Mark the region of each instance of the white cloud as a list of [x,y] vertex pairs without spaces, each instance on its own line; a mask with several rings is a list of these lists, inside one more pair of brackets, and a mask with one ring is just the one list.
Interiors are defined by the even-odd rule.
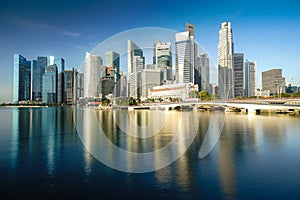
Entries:
[[63,31],[62,30],[62,34],[69,36],[75,37],[79,37],[80,35],[81,34],[77,32]]
[[25,20],[19,20],[19,24],[27,28],[34,29],[40,29],[55,30],[60,33],[67,36],[75,37],[79,37],[81,34],[77,32],[74,32],[63,29],[61,29],[50,24],[44,23],[38,23],[33,21]]

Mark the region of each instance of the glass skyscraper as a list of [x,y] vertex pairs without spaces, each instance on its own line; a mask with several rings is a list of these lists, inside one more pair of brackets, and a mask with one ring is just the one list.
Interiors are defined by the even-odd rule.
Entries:
[[236,97],[240,97],[244,96],[244,54],[242,53],[234,53],[234,66],[233,73],[234,79],[233,77],[234,83],[234,96]]
[[13,63],[14,67],[13,76],[13,101],[14,103],[18,103],[20,101],[27,101],[31,99],[31,61],[27,61],[24,57],[19,54],[14,54]]
[[63,73],[65,69],[65,60],[63,58],[59,57],[49,56],[48,59],[48,66],[51,65],[55,64],[57,67],[57,71],[58,75],[57,80],[57,103],[64,103],[64,75]]
[[57,103],[57,80],[58,78],[57,67],[54,63],[54,65],[46,66],[45,70],[45,74],[43,76],[43,81],[42,98],[42,102],[45,103]]
[[41,101],[42,99],[42,87],[43,77],[45,70],[46,65],[47,67],[48,58],[46,57],[37,57],[37,60],[33,60],[32,67],[32,100],[37,101]]

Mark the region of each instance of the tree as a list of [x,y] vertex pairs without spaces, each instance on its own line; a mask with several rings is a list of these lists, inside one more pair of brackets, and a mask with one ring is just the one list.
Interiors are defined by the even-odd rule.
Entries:
[[132,97],[130,97],[128,101],[128,105],[131,106],[137,105],[137,103],[136,99],[135,99]]
[[209,91],[203,90],[199,92],[198,93],[198,98],[202,100],[211,100],[211,97],[209,93],[207,92]]
[[197,92],[195,91],[190,91],[189,93],[189,97],[192,98],[197,98]]
[[110,104],[110,100],[108,99],[103,99],[102,102],[102,106],[109,106]]

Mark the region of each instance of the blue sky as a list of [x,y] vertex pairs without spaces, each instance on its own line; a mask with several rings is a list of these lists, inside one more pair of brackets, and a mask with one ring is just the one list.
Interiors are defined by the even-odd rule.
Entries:
[[145,27],[160,27],[184,32],[186,22],[193,23],[195,27],[197,42],[201,44],[211,56],[215,63],[217,63],[218,30],[221,22],[226,21],[232,22],[234,46],[235,52],[245,53],[245,58],[251,61],[257,61],[258,73],[258,86],[261,86],[261,72],[273,68],[283,68],[283,73],[288,81],[293,80],[294,85],[300,85],[300,3],[296,0],[279,1],[273,0],[260,1],[256,0],[246,1],[242,0],[234,1],[160,1],[156,0],[150,1],[124,1],[112,0],[106,1],[84,0],[39,0],[17,1],[0,1],[0,8],[0,102],[12,100],[12,58],[14,53],[19,53],[31,60],[38,56],[49,55],[64,57],[66,61],[66,68],[79,67],[83,62],[85,51],[90,51],[99,43],[113,35],[131,29]]

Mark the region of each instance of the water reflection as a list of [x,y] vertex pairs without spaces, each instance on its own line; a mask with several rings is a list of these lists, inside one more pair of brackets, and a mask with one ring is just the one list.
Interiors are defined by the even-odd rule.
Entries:
[[[145,170],[158,169],[171,163],[183,154],[193,141],[194,138],[197,133],[197,125],[199,121],[199,115],[192,112],[179,112],[151,111],[140,111],[128,112],[124,115],[123,111],[101,111],[86,109],[76,109],[76,127],[79,134],[88,151],[92,152],[94,156],[102,162],[116,169],[127,171],[138,172]],[[122,131],[118,132],[117,123],[112,119],[113,112],[117,112],[126,117],[127,124],[123,124],[125,129],[135,133],[140,136],[143,135],[142,129],[146,126],[146,130],[161,130],[150,138],[147,133],[147,137],[135,137]],[[161,124],[153,123],[157,120],[152,116],[160,116],[163,114],[167,117],[161,128]],[[108,138],[116,138],[113,134],[120,134],[119,141],[120,146],[116,146],[116,142]],[[151,114],[151,120],[138,119],[148,115]],[[153,148],[159,145],[162,145],[159,149]]]
[[[45,164],[46,173],[53,178],[57,167],[57,163],[62,156],[64,141],[64,134],[68,128],[73,132],[72,115],[72,110],[63,108],[59,109],[55,108],[23,108],[17,109],[12,109],[12,133],[11,146],[12,150],[11,157],[12,168],[18,168],[23,165],[33,165],[34,163],[29,162],[41,162]],[[47,162],[42,162],[44,160]]]
[[[8,109],[4,112],[0,110],[0,117],[10,117],[11,123],[2,123],[0,130],[7,130],[8,134],[1,133],[0,138],[1,146],[0,162],[2,187],[8,187],[10,192],[19,191],[20,197],[25,192],[29,198],[36,190],[40,190],[43,194],[52,191],[62,191],[71,194],[97,195],[105,193],[107,198],[111,196],[116,199],[138,196],[142,198],[146,194],[152,199],[168,197],[175,199],[243,199],[253,195],[258,198],[279,199],[299,197],[298,190],[300,183],[297,173],[300,166],[298,155],[300,150],[299,117],[284,115],[247,115],[226,113],[226,121],[220,140],[210,154],[204,159],[199,159],[198,154],[204,138],[208,129],[211,113],[207,112],[195,112],[159,111],[152,113],[140,110],[132,112],[122,111],[105,111],[77,112],[75,122],[82,120],[82,128],[76,122],[76,127],[86,131],[80,135],[81,141],[78,136],[73,121],[73,112],[71,108],[32,108]],[[121,173],[108,167],[97,161],[90,152],[102,152],[111,165],[118,165],[128,170],[136,170],[137,166],[159,168],[162,163],[176,161],[162,168],[151,173],[139,174]],[[135,157],[119,155],[112,146],[106,144],[98,146],[97,142],[106,139],[124,150],[137,153],[147,153],[167,147],[167,151],[161,153],[154,151],[150,158],[142,160],[142,164],[135,162]],[[161,129],[158,133],[150,137],[138,138],[123,131],[131,130],[140,136],[150,136],[139,130]],[[100,126],[103,130],[106,137],[101,137],[97,134]],[[160,114],[163,118],[159,124],[155,122]],[[177,144],[168,147],[173,140]],[[191,134],[196,129],[196,135]],[[183,155],[176,160],[177,155]]]

